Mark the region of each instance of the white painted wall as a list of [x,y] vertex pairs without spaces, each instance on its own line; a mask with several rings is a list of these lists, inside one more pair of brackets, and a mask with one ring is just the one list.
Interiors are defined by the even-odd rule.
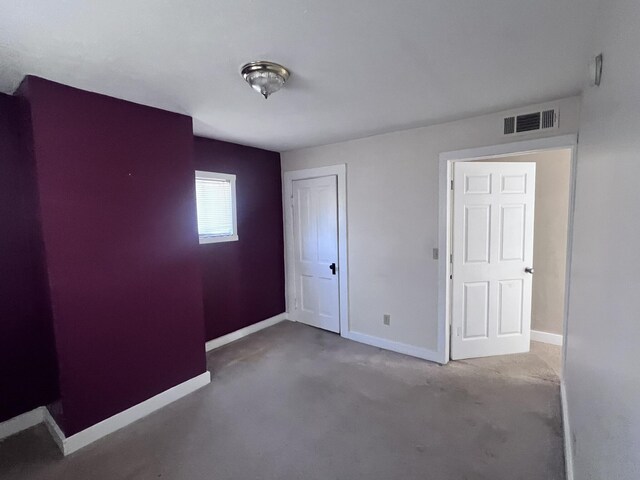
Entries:
[[[285,152],[281,155],[283,171],[338,164],[347,164],[350,331],[401,344],[437,352],[437,282],[438,262],[432,259],[432,249],[438,245],[438,192],[439,156],[441,152],[537,138],[540,134],[512,137],[502,136],[502,118],[508,111],[434,126],[408,130],[329,145]],[[560,128],[545,135],[550,136],[577,132],[580,98],[572,97],[551,103],[560,107]],[[391,326],[383,325],[383,316],[386,312],[391,315]]]
[[604,68],[602,85],[584,90],[578,158],[567,346],[564,375],[573,443],[575,480],[637,480],[640,476],[640,344],[640,72],[640,2],[636,0],[609,0],[602,2],[593,53],[604,52]]

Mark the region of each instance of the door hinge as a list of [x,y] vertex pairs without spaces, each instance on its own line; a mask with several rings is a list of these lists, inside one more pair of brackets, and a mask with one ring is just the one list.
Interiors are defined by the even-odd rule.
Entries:
[[298,298],[296,297],[294,297],[294,309],[297,310],[298,308]]
[[454,190],[454,182],[453,178],[450,182],[450,189],[453,190]]
[[453,255],[451,252],[450,257],[450,264],[453,264]]

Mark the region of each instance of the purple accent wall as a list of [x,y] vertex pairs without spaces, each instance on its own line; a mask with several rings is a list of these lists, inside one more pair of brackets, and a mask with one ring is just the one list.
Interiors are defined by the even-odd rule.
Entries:
[[195,137],[194,142],[195,169],[236,175],[238,229],[239,241],[199,245],[203,280],[206,335],[207,341],[285,312],[284,251],[280,155],[277,153],[225,142]]
[[65,86],[35,77],[27,77],[21,91],[30,105],[40,207],[60,380],[60,401],[55,412],[67,436],[77,432],[205,371],[203,306],[194,196],[192,118]]
[[0,422],[51,402],[57,398],[57,379],[46,284],[43,267],[42,250],[38,226],[36,192],[33,180],[33,167],[25,148],[23,122],[18,98],[0,94],[0,338]]

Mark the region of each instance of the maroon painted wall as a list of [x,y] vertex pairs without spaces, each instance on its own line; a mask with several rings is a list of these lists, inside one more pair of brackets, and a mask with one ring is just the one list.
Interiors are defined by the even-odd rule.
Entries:
[[18,98],[0,94],[0,422],[51,402],[57,398],[57,379],[47,294],[37,216],[37,203],[32,164],[25,149],[23,122]]
[[202,287],[199,268],[192,153],[193,142],[191,118],[68,87],[35,77],[27,77],[21,91],[30,104],[43,237],[47,263],[60,382],[60,402],[55,413],[66,435],[75,433],[205,371]]
[[279,314],[285,312],[284,251],[280,154],[273,152],[219,141],[196,137],[194,141],[195,169],[236,175],[238,229],[239,241],[199,245],[203,280],[206,334],[207,341]]

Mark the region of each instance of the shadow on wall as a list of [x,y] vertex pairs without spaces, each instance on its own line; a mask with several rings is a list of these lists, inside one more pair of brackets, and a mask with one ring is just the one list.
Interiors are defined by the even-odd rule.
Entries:
[[37,197],[32,165],[25,149],[25,142],[29,129],[29,123],[23,103],[16,97],[0,94],[0,226],[0,332],[0,422],[54,401],[58,396],[57,375],[47,289],[43,261],[40,229],[37,218]]

